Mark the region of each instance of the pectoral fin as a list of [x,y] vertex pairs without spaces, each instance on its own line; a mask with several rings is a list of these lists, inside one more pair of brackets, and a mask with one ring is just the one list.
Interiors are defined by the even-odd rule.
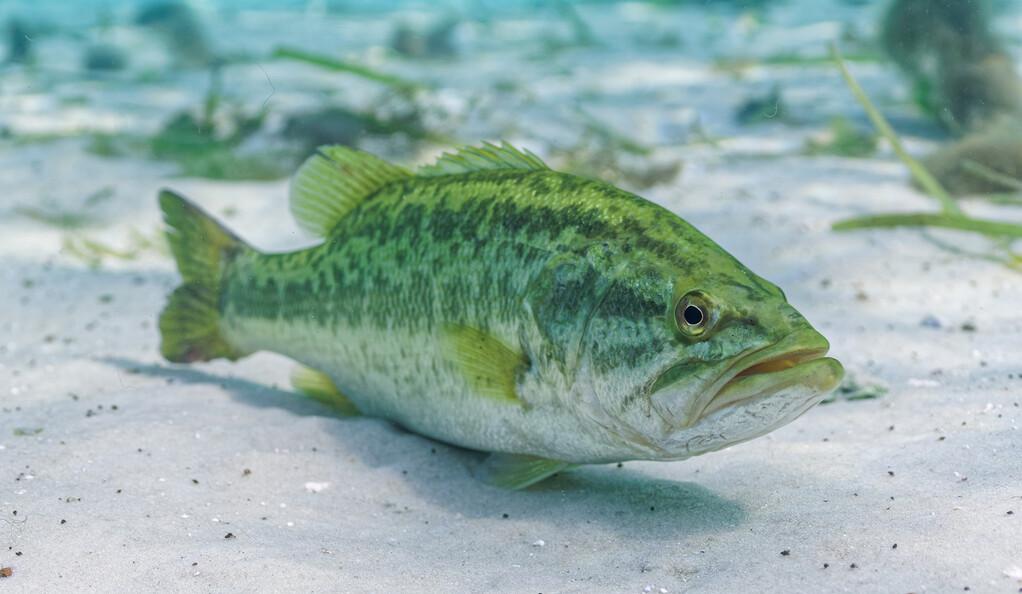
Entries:
[[332,408],[341,416],[356,416],[361,413],[350,400],[342,394],[328,375],[305,366],[298,366],[291,372],[291,381],[294,388],[303,394]]
[[495,453],[488,456],[476,471],[477,477],[492,485],[502,488],[513,490],[523,489],[541,481],[563,470],[574,468],[573,464],[526,455]]
[[516,392],[518,374],[528,368],[529,364],[528,358],[489,333],[471,327],[459,325],[448,325],[443,332],[443,345],[446,357],[453,362],[477,395],[518,404],[523,404]]

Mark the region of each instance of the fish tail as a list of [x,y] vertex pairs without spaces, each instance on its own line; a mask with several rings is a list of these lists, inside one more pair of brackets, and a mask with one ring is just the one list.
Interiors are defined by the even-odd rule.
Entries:
[[253,249],[197,206],[185,198],[169,190],[162,190],[159,195],[159,203],[167,227],[166,237],[184,282],[174,290],[160,316],[161,353],[170,362],[185,363],[223,358],[234,360],[248,354],[231,345],[221,333],[221,297],[226,266],[237,254]]

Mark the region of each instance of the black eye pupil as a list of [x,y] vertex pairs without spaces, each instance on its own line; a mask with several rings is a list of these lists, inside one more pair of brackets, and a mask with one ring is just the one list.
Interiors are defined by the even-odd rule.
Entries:
[[683,312],[683,317],[686,323],[693,326],[698,326],[703,322],[704,318],[703,311],[698,307],[694,305],[687,305]]

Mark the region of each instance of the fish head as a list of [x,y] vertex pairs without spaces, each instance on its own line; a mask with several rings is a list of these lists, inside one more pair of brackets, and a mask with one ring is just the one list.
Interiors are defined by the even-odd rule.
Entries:
[[637,261],[620,268],[616,279],[591,318],[584,340],[584,367],[589,373],[588,388],[599,402],[600,420],[617,434],[638,444],[654,459],[682,459],[757,437],[788,423],[822,400],[842,380],[843,368],[837,360],[825,356],[830,344],[787,300],[780,288],[752,273],[714,244],[715,251],[707,266],[681,267]]

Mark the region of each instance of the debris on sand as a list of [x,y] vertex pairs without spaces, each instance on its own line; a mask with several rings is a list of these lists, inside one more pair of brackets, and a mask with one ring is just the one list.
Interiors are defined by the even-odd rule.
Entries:
[[853,374],[847,373],[840,386],[829,396],[824,400],[820,404],[828,404],[840,400],[852,401],[859,400],[875,399],[880,397],[888,392],[888,388],[880,383],[872,382],[868,383],[859,381]]
[[780,88],[775,85],[767,94],[750,97],[738,106],[735,112],[735,119],[738,123],[749,125],[767,122],[783,121],[787,115],[787,110],[782,98]]
[[453,38],[460,21],[455,18],[445,18],[422,30],[417,29],[404,22],[398,24],[395,29],[390,42],[391,49],[406,57],[434,59],[454,57],[458,52]]
[[81,63],[85,69],[94,72],[111,72],[122,71],[126,69],[128,65],[128,58],[126,52],[119,47],[107,44],[98,44],[87,47]]
[[325,490],[330,486],[330,482],[306,482],[304,485],[305,490],[311,493],[319,493]]

